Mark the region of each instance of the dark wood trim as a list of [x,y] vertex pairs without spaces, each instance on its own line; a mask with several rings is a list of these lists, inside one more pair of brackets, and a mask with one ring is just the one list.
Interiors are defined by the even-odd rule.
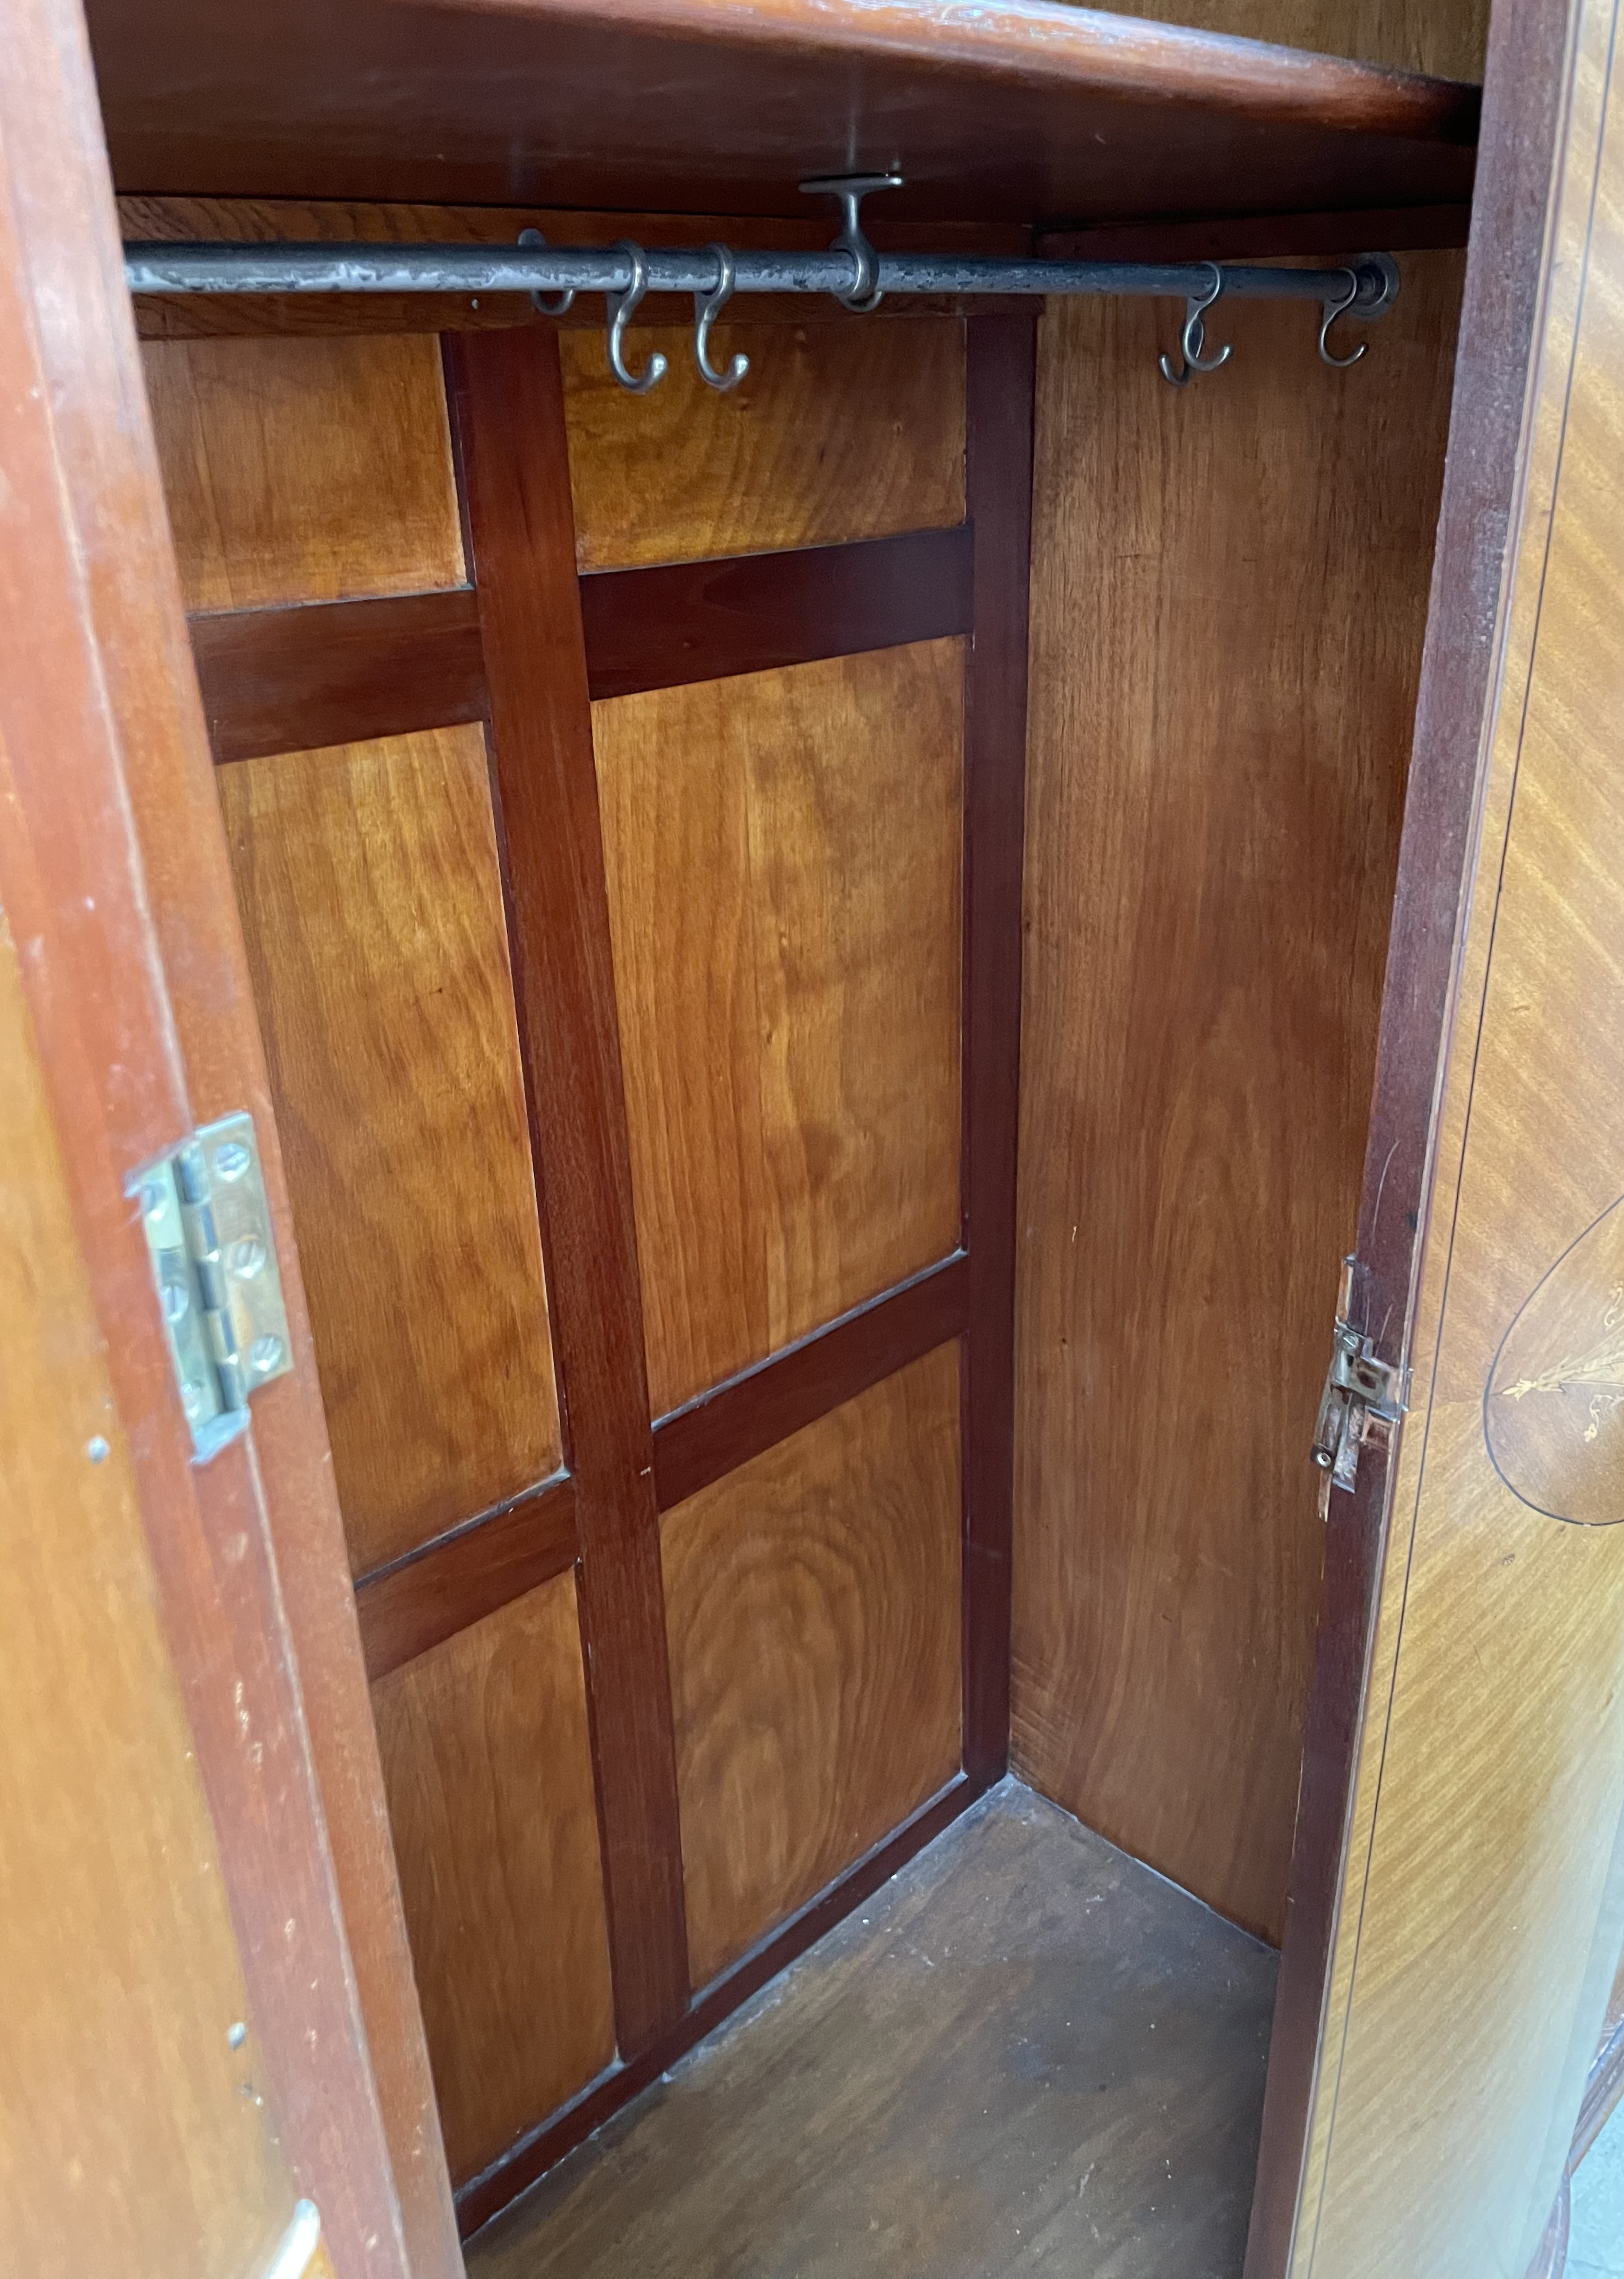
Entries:
[[1570,2238],[1571,2215],[1571,2169],[1564,2173],[1552,2213],[1526,2279],[1561,2279],[1566,2267]]
[[475,721],[485,716],[486,686],[477,598],[470,587],[391,597],[194,614],[188,621],[214,758],[218,764],[279,752],[303,751]]
[[633,2061],[612,2067],[457,2194],[458,2226],[465,2240],[652,2083],[666,2069],[870,1896],[974,1803],[984,1790],[961,1774],[695,1998],[683,2019]]
[[[1424,1240],[1434,1092],[1451,1017],[1454,946],[1467,884],[1505,549],[1514,503],[1528,369],[1542,295],[1548,191],[1565,97],[1568,9],[1537,0],[1497,0],[1490,28],[1481,149],[1456,369],[1456,383],[1390,948],[1360,1216],[1356,1305],[1383,1361],[1400,1365],[1408,1345],[1413,1289]],[[1323,2004],[1335,1941],[1346,1828],[1397,1453],[1371,1446],[1353,1494],[1332,1493],[1321,1602],[1245,2279],[1285,2279],[1315,2091]]]
[[662,1512],[668,1509],[964,1331],[969,1284],[968,1262],[961,1253],[886,1292],[657,1420],[654,1428],[656,1496]]
[[961,1417],[963,1518],[964,1766],[971,1779],[987,1784],[1006,1769],[1008,1751],[1014,1454],[1014,1340],[1029,579],[1037,326],[1032,317],[973,318],[966,327],[967,384],[966,481],[968,514],[976,532],[974,633],[965,671],[964,771],[962,1246],[969,1255],[969,1328],[962,1347]]
[[592,697],[597,700],[968,633],[970,628],[973,539],[969,527],[961,526],[846,543],[584,575],[579,585]]
[[1468,240],[1472,206],[1464,202],[1444,204],[1321,212],[1230,217],[1038,231],[1035,248],[1043,258],[1137,261],[1249,260],[1463,247]]
[[458,468],[490,687],[494,787],[530,1125],[536,1163],[554,1346],[579,1539],[579,1595],[603,1853],[618,2049],[631,2060],[666,2033],[686,2007],[689,1991],[675,1756],[639,1273],[602,846],[575,557],[575,539],[557,341],[550,329],[448,335],[444,348]]
[[1577,2168],[1624,2099],[1624,2022],[1620,2022],[1603,2045],[1590,2069],[1568,2160],[1569,2172]]
[[574,1484],[567,1474],[561,1474],[471,1518],[356,1581],[356,1608],[368,1677],[373,1681],[574,1565],[578,1554]]

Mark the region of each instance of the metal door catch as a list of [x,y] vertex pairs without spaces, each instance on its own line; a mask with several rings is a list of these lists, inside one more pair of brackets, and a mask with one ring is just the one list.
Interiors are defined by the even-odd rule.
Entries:
[[1372,1340],[1351,1321],[1353,1261],[1344,1262],[1340,1308],[1334,1327],[1332,1354],[1320,1407],[1312,1450],[1313,1461],[1324,1475],[1321,1493],[1321,1516],[1327,1516],[1330,1485],[1352,1492],[1356,1483],[1359,1452],[1373,1424],[1391,1430],[1406,1413],[1398,1370],[1375,1357]]
[[205,1462],[246,1429],[250,1394],[292,1368],[290,1340],[252,1117],[243,1111],[203,1126],[170,1153],[133,1175],[126,1189],[140,1208],[179,1393],[192,1434],[195,1462]]

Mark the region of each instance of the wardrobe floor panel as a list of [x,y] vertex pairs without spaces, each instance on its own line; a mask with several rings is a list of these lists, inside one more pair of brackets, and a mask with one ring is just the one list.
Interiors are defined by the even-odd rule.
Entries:
[[1236,2279],[1242,2270],[1277,1961],[1271,1951],[1011,1778],[992,1791],[869,1901],[479,2235],[468,2252],[469,2279],[988,2279],[1051,2269],[1107,2279]]

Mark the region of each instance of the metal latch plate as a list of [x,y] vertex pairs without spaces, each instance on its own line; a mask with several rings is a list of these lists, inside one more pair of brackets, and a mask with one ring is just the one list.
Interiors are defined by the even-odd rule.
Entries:
[[245,1429],[250,1393],[292,1369],[291,1346],[252,1118],[242,1111],[200,1128],[188,1140],[133,1176],[126,1191],[138,1200],[177,1383],[198,1461],[205,1461]]
[[1390,1430],[1406,1412],[1399,1371],[1375,1356],[1371,1339],[1356,1328],[1351,1319],[1354,1261],[1344,1261],[1341,1304],[1333,1331],[1333,1351],[1321,1399],[1312,1451],[1313,1461],[1323,1474],[1321,1498],[1321,1516],[1329,1510],[1329,1491],[1333,1485],[1350,1492],[1355,1486],[1360,1450],[1373,1425]]

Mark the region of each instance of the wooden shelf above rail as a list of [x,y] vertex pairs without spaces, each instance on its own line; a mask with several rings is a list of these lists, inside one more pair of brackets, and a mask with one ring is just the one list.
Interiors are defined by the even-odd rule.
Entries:
[[218,0],[89,0],[88,18],[116,180],[127,192],[524,203],[733,215],[806,215],[795,184],[809,174],[896,168],[908,182],[869,209],[878,242],[889,223],[1068,223],[1447,204],[1469,196],[1480,100],[1475,87],[1036,0],[991,8],[941,0],[496,0],[459,7],[403,0],[283,0],[274,8],[218,5]]

